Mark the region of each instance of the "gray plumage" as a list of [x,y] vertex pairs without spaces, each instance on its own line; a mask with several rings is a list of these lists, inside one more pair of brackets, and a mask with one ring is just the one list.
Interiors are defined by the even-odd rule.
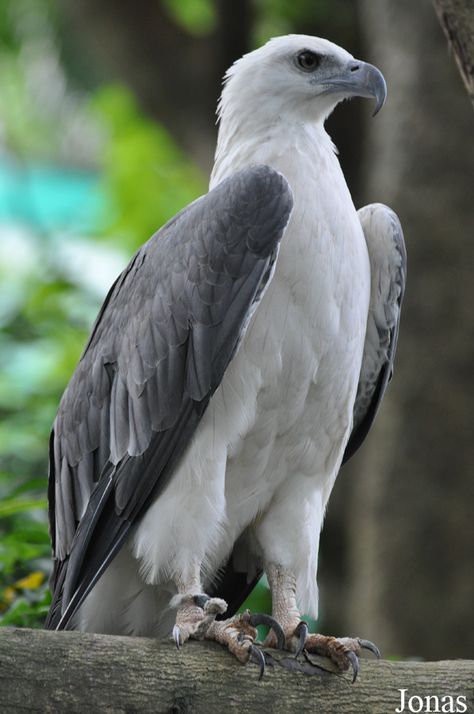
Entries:
[[372,276],[370,302],[366,336],[360,378],[354,408],[353,429],[344,453],[343,464],[353,455],[365,438],[372,424],[392,375],[398,338],[401,307],[405,289],[406,275],[406,252],[401,225],[395,213],[383,204],[371,204],[360,209],[358,213],[367,243]]

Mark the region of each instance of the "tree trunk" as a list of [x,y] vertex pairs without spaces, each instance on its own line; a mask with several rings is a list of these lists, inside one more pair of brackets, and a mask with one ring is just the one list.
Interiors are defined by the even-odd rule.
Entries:
[[357,682],[352,686],[349,675],[310,676],[285,670],[279,667],[268,668],[262,680],[258,681],[258,669],[252,665],[242,666],[224,649],[212,643],[188,642],[178,653],[173,643],[147,639],[73,633],[60,633],[6,628],[0,631],[0,692],[2,713],[39,712],[93,714],[97,712],[132,713],[188,712],[210,714],[229,711],[285,713],[317,710],[326,714],[349,712],[353,714],[387,714],[400,705],[400,688],[408,689],[409,695],[465,697],[471,714],[473,701],[474,661],[438,662],[363,662]]
[[128,0],[77,0],[73,3],[62,3],[66,25],[72,34],[76,62],[72,66],[80,65],[88,79],[119,79],[127,84],[138,98],[142,106],[150,115],[164,124],[178,142],[206,173],[210,171],[216,140],[216,108],[224,72],[234,60],[248,50],[252,16],[252,8],[248,0],[241,0],[231,5],[221,0],[216,5],[216,29],[205,36],[192,35],[176,24],[161,1],[137,0],[131,4]]
[[474,0],[433,0],[436,12],[455,57],[460,72],[471,100],[474,105]]
[[385,653],[432,658],[467,656],[472,653],[474,626],[473,532],[472,521],[474,444],[472,422],[474,322],[472,316],[472,299],[474,203],[472,193],[472,171],[474,152],[472,111],[456,72],[446,56],[445,42],[429,0],[362,1],[368,40],[372,47],[372,60],[385,73],[389,92],[387,105],[373,124],[369,149],[371,168],[366,199],[388,203],[399,215],[405,232],[408,254],[408,281],[394,378],[374,429],[360,453],[353,477],[355,496],[352,502],[349,563],[352,570],[349,604],[351,630],[375,640]]

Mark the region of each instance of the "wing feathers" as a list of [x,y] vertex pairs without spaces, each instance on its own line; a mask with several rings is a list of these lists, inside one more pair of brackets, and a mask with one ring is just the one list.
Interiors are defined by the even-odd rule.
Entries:
[[354,409],[353,429],[344,454],[343,464],[353,455],[365,438],[373,422],[392,374],[398,336],[401,306],[404,293],[406,277],[406,252],[401,225],[395,213],[382,204],[372,204],[361,209],[358,213],[367,243],[371,269],[371,296],[361,371]]

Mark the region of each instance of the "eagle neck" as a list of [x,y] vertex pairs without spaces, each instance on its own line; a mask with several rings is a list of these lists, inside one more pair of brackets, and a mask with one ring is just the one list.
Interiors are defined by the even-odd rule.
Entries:
[[308,175],[313,181],[318,177],[322,178],[326,172],[340,171],[335,148],[322,123],[318,124],[289,122],[277,117],[266,123],[259,122],[251,116],[244,121],[236,122],[222,120],[217,143],[214,166],[211,177],[210,188],[215,186],[230,175],[250,165],[265,164],[282,172],[289,182],[294,191],[301,178],[302,172],[308,171]]

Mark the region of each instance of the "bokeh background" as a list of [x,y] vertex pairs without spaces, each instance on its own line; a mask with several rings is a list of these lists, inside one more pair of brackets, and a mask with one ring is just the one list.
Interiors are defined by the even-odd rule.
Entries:
[[319,580],[321,595],[320,631],[332,634],[358,634],[376,641],[387,655],[398,657],[451,658],[472,656],[474,643],[473,502],[474,491],[473,336],[474,115],[429,0],[134,0],[1,0],[0,19],[0,624],[40,627],[47,608],[50,555],[45,506],[48,436],[59,398],[75,366],[101,299],[136,247],[185,204],[206,190],[216,137],[215,108],[224,71],[237,57],[275,35],[297,32],[325,36],[383,69],[390,91],[385,109],[372,121],[370,103],[357,100],[338,108],[328,123],[357,207],[371,201],[384,201],[398,212],[405,230],[409,259],[409,275],[395,376],[376,425],[358,455],[342,470],[331,498],[321,545]]

